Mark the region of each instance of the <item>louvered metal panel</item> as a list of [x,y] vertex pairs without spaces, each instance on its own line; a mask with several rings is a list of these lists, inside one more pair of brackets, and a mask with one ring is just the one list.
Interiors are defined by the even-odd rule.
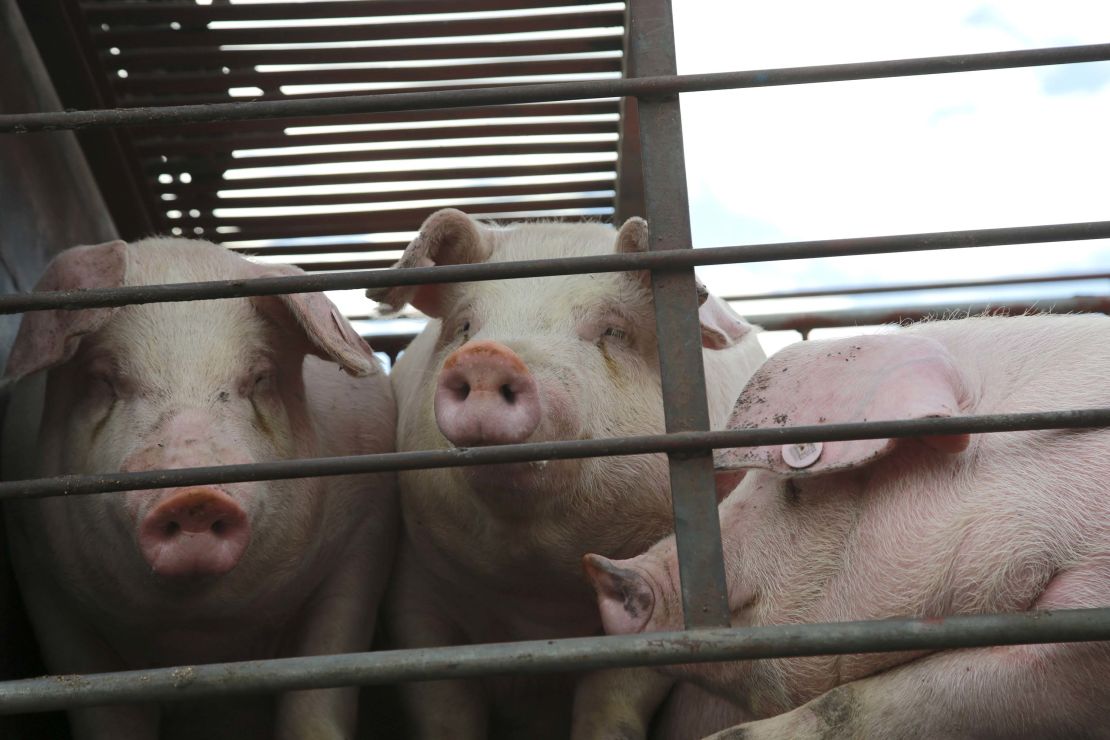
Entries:
[[[142,183],[138,206],[155,231],[214,239],[249,254],[292,262],[312,271],[386,267],[425,217],[445,205],[508,221],[536,217],[575,220],[611,216],[614,206],[619,113],[618,100],[601,100],[414,112],[199,124],[185,127],[139,126],[119,130],[129,169]],[[252,99],[273,100],[416,90],[449,90],[490,85],[621,76],[624,4],[586,0],[369,1],[230,4],[148,0],[44,0],[62,9],[83,50],[103,107],[157,106]],[[114,177],[109,159],[101,164],[101,189]]]

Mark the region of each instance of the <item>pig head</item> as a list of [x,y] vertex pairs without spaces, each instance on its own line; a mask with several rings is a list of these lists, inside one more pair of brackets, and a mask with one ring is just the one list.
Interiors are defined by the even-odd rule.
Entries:
[[[255,462],[311,454],[316,444],[306,420],[305,391],[301,368],[306,354],[317,355],[360,377],[378,371],[370,350],[321,293],[289,296],[27,313],[21,325],[4,376],[13,382],[37,372],[49,371],[41,433],[39,473],[125,472]],[[227,574],[239,564],[257,529],[279,526],[273,498],[263,495],[266,487],[288,487],[281,482],[223,484],[108,494],[63,502],[70,516],[84,520],[78,531],[103,528],[104,538],[122,536],[137,557],[113,564],[139,579],[203,580]],[[296,274],[295,268],[253,264],[211,244],[178,240],[132,245],[116,242],[67,250],[52,262],[35,290],[91,289],[140,284]],[[273,542],[254,542],[259,555],[276,555]],[[309,500],[291,504],[309,515]]]
[[[1104,482],[1110,474],[1110,434],[1106,429],[1042,430],[1027,432],[859,440],[718,450],[716,465],[747,473],[719,508],[732,625],[743,626],[1110,606],[1110,506]],[[1101,677],[1110,667],[1106,643],[1043,645],[705,663],[666,669],[725,696],[761,718],[737,731],[746,738],[889,737],[1096,737],[1110,693]],[[1110,392],[1103,376],[1110,364],[1110,321],[1100,316],[1018,316],[929,323],[890,334],[793,345],[771,358],[749,381],[728,422],[734,428],[827,424],[1108,406]],[[675,544],[671,536],[636,558],[618,561],[588,554],[583,563],[594,584],[607,633],[680,629],[682,623]]]
[[[732,624],[736,626],[956,614],[1110,604],[1110,576],[1104,557],[1110,538],[1110,509],[1102,482],[1110,469],[1110,438],[1104,430],[1050,431],[825,442],[720,450],[716,466],[748,473],[719,507]],[[1105,405],[1110,399],[1105,383],[1088,383],[1110,359],[1105,346],[1108,324],[1102,317],[1019,317],[939,322],[892,334],[792,345],[771,358],[750,380],[728,421],[731,428],[814,425]],[[760,717],[785,712],[829,690],[920,657],[918,653],[888,653],[677,666],[669,669],[747,706]],[[590,554],[583,563],[594,585],[606,631],[612,634],[681,629],[683,616],[673,535],[636,558],[616,561]]]

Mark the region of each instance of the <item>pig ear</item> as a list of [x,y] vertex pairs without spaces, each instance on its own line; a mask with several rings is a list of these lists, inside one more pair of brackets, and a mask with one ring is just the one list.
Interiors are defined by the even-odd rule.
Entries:
[[699,281],[699,317],[701,329],[701,342],[704,349],[719,350],[734,346],[744,339],[752,330],[752,326],[732,310],[728,303],[714,295],[710,294]]
[[634,570],[620,567],[613,561],[596,554],[588,554],[583,557],[583,569],[595,588],[605,631],[609,634],[622,634],[642,632],[647,625],[654,609],[655,597],[650,586],[642,576]]
[[[407,247],[401,258],[392,268],[398,269],[442,265],[480,263],[488,259],[492,249],[483,237],[482,228],[466,214],[456,209],[443,209],[434,213],[425,220],[418,235]],[[444,310],[444,285],[428,285],[373,288],[366,291],[367,297],[385,305],[392,312],[398,311],[409,303],[430,317],[440,317]]]
[[[74,356],[83,337],[98,330],[108,322],[119,308],[111,307],[74,310],[50,310],[25,313],[6,365],[4,376],[6,382],[14,382],[27,375],[61,364]],[[127,244],[117,240],[96,245],[74,247],[61,253],[50,262],[35,288],[35,292],[120,287],[126,284],[127,270]]]
[[[751,378],[737,402],[728,422],[728,428],[813,425],[888,420],[905,420],[958,415],[975,404],[970,385],[944,346],[929,338],[904,333],[824,342],[801,342],[784,349],[767,361]],[[761,468],[792,476],[817,475],[859,467],[885,456],[896,447],[895,439],[826,442],[814,445],[790,445],[718,450],[714,459],[718,468]],[[967,448],[971,438],[967,434],[920,438],[925,444],[939,452],[955,454]]]
[[[309,351],[318,357],[338,363],[348,374],[361,377],[378,371],[379,365],[369,345],[357,333],[337,308],[323,293],[315,292],[272,296],[263,296],[252,299],[261,311],[283,324],[291,319],[310,345]],[[304,274],[299,268],[288,265],[260,265],[251,263],[255,277],[269,277],[288,276]]]
[[[709,293],[699,279],[697,283],[701,340],[703,348],[718,350],[733,346],[739,342],[752,330],[752,326],[745,321],[730,308],[727,303]],[[627,219],[618,232],[616,251],[620,253],[635,253],[647,251],[649,244],[649,236],[648,225],[642,218],[635,217]],[[632,274],[646,287],[650,289],[650,271],[640,271]]]

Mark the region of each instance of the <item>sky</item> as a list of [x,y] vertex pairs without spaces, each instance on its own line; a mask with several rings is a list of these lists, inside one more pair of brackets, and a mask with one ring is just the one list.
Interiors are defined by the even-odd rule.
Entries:
[[[1102,220],[1110,218],[1110,146],[1110,62],[682,95],[683,124],[694,243],[697,247]],[[683,74],[865,61],[1107,42],[1110,29],[1110,3],[1068,0],[1058,2],[947,0],[914,3],[862,0],[835,3],[801,0],[768,3],[685,0],[674,4],[679,72]],[[819,287],[1110,270],[1110,240],[698,268],[709,288],[725,295]],[[953,300],[952,295],[916,293],[857,299],[843,297],[735,305],[746,313]],[[954,300],[985,300],[1107,292],[1105,282],[965,291]],[[769,349],[798,337],[792,334],[768,340]]]
[[[701,247],[1104,220],[1110,218],[1110,145],[1110,62],[688,94],[682,96],[685,149],[694,246]],[[774,2],[673,0],[679,73],[686,74],[881,60],[1109,42],[1110,2],[1099,0],[937,0],[895,3],[888,0],[778,0]],[[1108,240],[698,268],[700,277],[719,295],[880,284],[1110,271]],[[734,303],[747,315],[859,307],[1043,300],[1107,292],[1107,280],[1042,285]],[[251,158],[295,149],[236,151],[240,167],[227,173],[230,186],[249,187]],[[365,314],[370,306],[360,291],[328,292],[348,315]],[[347,165],[353,171],[426,167],[435,160],[360,162]],[[760,337],[770,352],[801,336],[784,331]],[[325,19],[322,24],[379,23],[398,19]],[[410,238],[409,233],[368,236],[366,241]],[[223,25],[274,25],[272,21],[234,21]],[[815,330],[813,337],[859,330]],[[363,331],[383,331],[384,324],[358,326]],[[400,145],[356,145],[368,151]],[[589,33],[619,34],[615,27]],[[357,206],[367,212],[390,206]],[[351,205],[325,207],[350,212]]]

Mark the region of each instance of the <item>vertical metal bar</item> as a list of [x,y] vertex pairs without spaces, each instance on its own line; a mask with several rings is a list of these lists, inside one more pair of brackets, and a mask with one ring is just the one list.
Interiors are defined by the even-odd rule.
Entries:
[[[711,453],[669,455],[672,498],[686,628],[728,626],[728,610]],[[694,271],[687,269],[651,271],[667,432],[709,430],[709,423]],[[655,98],[640,98],[638,106],[645,203],[650,229],[652,250],[692,248],[679,99],[676,95]],[[628,7],[628,72],[630,76],[669,75],[677,73],[670,0],[632,0]]]

